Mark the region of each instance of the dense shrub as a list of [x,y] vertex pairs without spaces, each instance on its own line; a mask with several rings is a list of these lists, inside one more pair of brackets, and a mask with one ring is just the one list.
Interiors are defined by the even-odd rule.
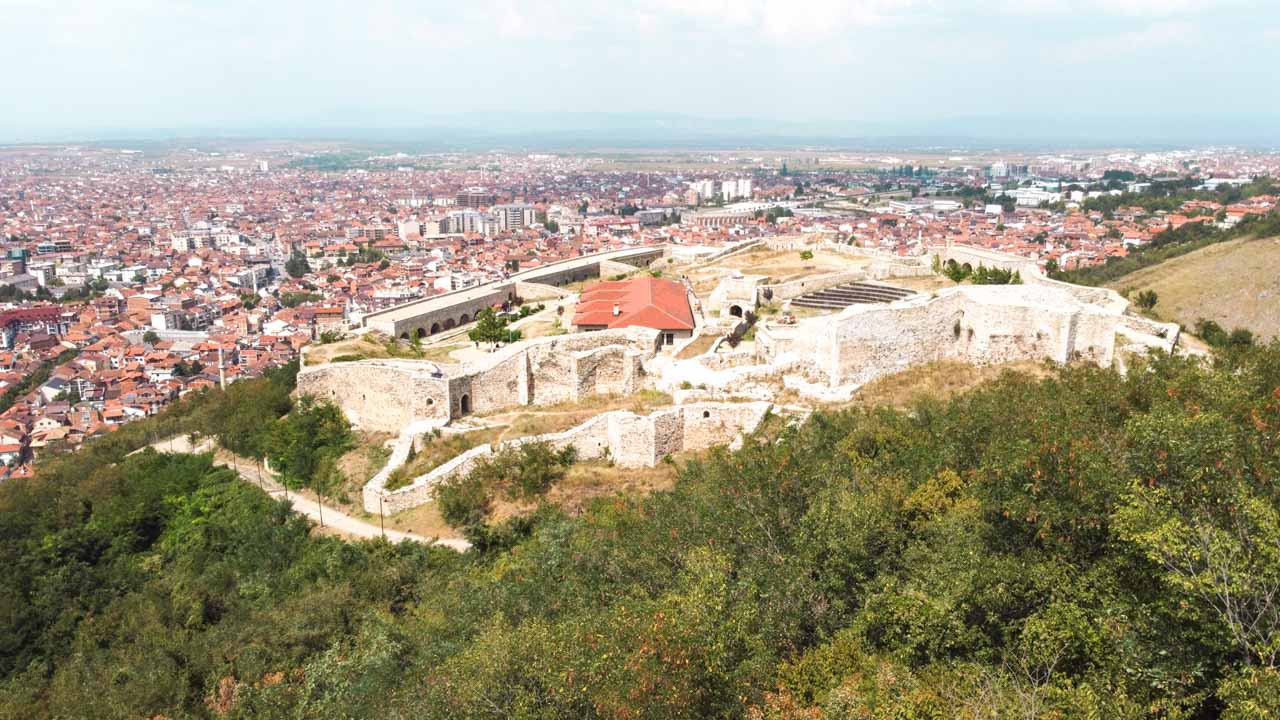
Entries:
[[602,496],[573,518],[548,506],[512,521],[489,525],[487,504],[511,498],[536,502],[568,461],[547,448],[512,451],[442,493],[458,492],[451,518],[480,525],[481,551],[461,555],[411,544],[349,543],[308,533],[307,522],[202,458],[86,449],[98,462],[86,466],[73,455],[45,466],[34,480],[0,484],[0,717],[296,717],[919,718],[967,717],[1254,718],[1277,712],[1280,566],[1280,345],[1239,348],[1210,365],[1162,356],[1127,373],[1073,366],[1042,380],[1011,374],[946,402],[924,401],[906,412],[884,409],[827,413],[684,464],[674,488],[644,497]]

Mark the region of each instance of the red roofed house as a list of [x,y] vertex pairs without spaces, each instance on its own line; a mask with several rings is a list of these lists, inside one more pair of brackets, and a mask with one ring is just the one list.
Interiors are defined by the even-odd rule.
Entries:
[[581,295],[572,323],[578,331],[587,331],[638,326],[651,328],[662,331],[662,344],[673,345],[678,338],[689,338],[696,327],[685,287],[681,283],[646,276],[625,280],[599,282],[586,288]]

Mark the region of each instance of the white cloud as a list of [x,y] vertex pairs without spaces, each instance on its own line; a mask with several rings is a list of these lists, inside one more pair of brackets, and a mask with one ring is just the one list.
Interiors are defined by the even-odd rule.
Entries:
[[1107,33],[1080,38],[1069,42],[1059,48],[1058,54],[1067,61],[1078,62],[1131,56],[1186,45],[1197,37],[1195,27],[1190,23],[1183,21],[1165,21],[1130,31]]
[[858,28],[887,24],[908,18],[924,3],[919,0],[659,0],[649,6],[650,12],[663,13],[670,21],[701,23],[708,26],[726,26],[735,31],[748,31],[768,39],[803,40],[807,38],[827,37]]
[[1039,15],[1055,15],[1081,17],[1121,17],[1155,19],[1191,14],[1205,14],[1226,11],[1231,5],[1241,5],[1248,0],[1000,0],[995,3],[979,3],[968,9],[979,14],[984,11],[1004,14],[1034,16]]

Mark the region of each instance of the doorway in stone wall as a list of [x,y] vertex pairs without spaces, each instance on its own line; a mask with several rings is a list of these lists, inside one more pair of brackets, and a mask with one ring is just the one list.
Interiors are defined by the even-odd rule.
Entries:
[[471,402],[468,394],[463,394],[460,399],[460,415],[468,415],[471,411]]

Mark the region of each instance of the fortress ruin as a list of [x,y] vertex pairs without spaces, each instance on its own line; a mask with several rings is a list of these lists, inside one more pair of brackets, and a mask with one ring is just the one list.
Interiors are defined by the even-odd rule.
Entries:
[[[304,365],[298,376],[298,392],[332,400],[359,429],[398,434],[389,464],[363,489],[364,509],[398,511],[429,501],[434,485],[465,471],[498,449],[485,445],[471,449],[396,490],[386,490],[386,480],[425,432],[515,408],[577,403],[599,396],[629,396],[648,389],[670,392],[675,404],[643,416],[625,411],[605,412],[565,432],[508,440],[507,445],[541,439],[558,447],[573,446],[584,459],[607,457],[622,467],[651,466],[671,453],[733,443],[756,428],[784,387],[814,401],[842,400],[873,379],[933,361],[954,359],[982,365],[1024,360],[1079,361],[1125,370],[1128,356],[1176,349],[1179,327],[1130,314],[1127,300],[1111,290],[1074,286],[1045,278],[1031,260],[976,248],[939,246],[918,257],[900,257],[831,242],[785,238],[745,244],[676,265],[666,249],[650,247],[586,257],[524,273],[515,278],[402,306],[364,318],[365,328],[392,338],[452,336],[483,307],[515,301],[519,295],[574,299],[573,293],[543,283],[573,282],[605,272],[651,267],[679,274],[687,288],[698,326],[691,340],[664,347],[657,330],[641,327],[561,334],[525,340],[455,363],[400,359],[372,359]],[[928,288],[935,258],[1017,270],[1024,284]],[[774,261],[808,247],[823,252],[825,273]],[[792,406],[776,410],[801,414],[809,408]],[[740,342],[756,317],[750,341]]]

